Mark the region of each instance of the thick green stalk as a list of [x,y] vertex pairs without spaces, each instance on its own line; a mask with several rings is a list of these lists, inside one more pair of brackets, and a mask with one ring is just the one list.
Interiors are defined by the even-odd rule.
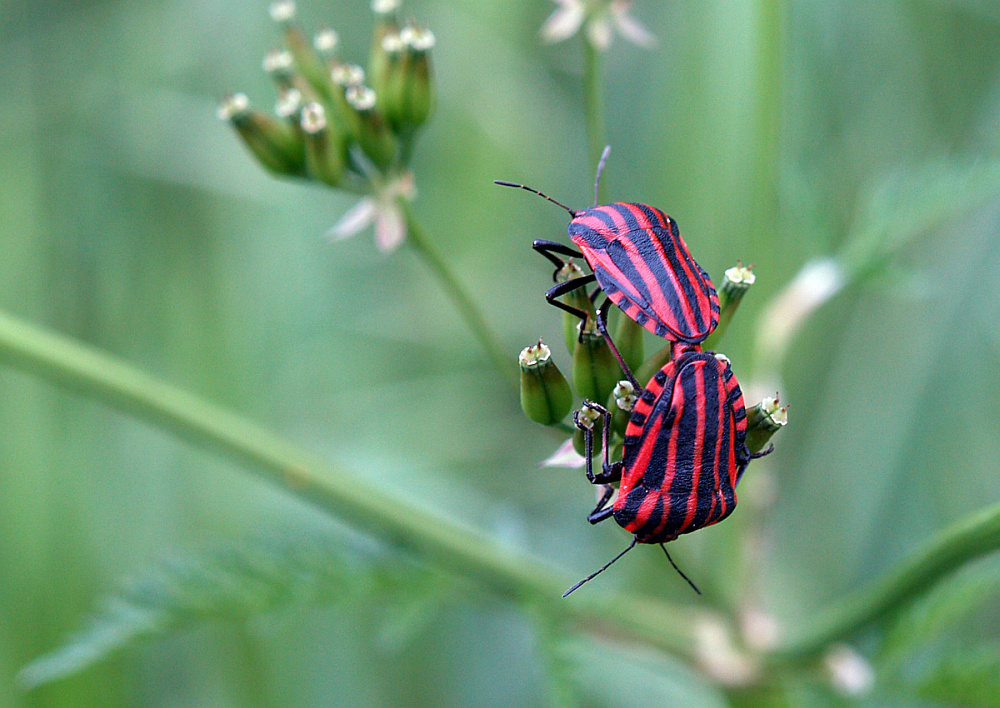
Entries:
[[535,603],[558,620],[570,621],[586,631],[600,631],[621,635],[690,658],[694,651],[694,614],[640,598],[625,598],[595,591],[578,593],[564,601],[560,596],[574,577],[534,557],[501,544],[484,533],[460,525],[373,484],[243,418],[144,373],[104,353],[0,312],[0,360],[166,428],[189,440],[215,448],[246,465],[248,471],[390,543],[408,549],[421,558],[473,580],[503,596]]
[[916,598],[945,576],[967,562],[987,553],[1000,549],[1000,503],[968,516],[943,531],[869,587],[848,596],[817,614],[788,637],[771,658],[784,661],[808,658],[820,652],[831,643],[845,639],[862,628],[888,616]]
[[[600,49],[596,48],[586,37],[586,33],[582,33],[583,39],[584,65],[584,103],[586,135],[591,169],[595,169],[600,159],[605,145],[604,130],[604,119],[602,85],[602,63],[603,55]],[[604,201],[599,198],[599,204]]]
[[480,344],[507,380],[516,387],[519,383],[516,360],[516,352],[508,353],[467,290],[452,271],[450,266],[433,245],[407,206],[405,213],[408,231],[407,240],[428,266]]

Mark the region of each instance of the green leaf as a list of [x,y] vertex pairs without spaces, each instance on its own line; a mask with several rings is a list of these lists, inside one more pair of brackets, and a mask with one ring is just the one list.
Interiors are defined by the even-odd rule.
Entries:
[[[290,606],[312,606],[326,604],[364,592],[384,598],[393,590],[413,588],[417,570],[394,559],[363,561],[344,549],[343,539],[316,535],[251,540],[238,546],[216,548],[202,554],[169,558],[140,578],[124,585],[118,592],[104,599],[82,630],[69,637],[63,645],[29,663],[18,676],[24,686],[31,689],[78,672],[139,641],[165,635],[196,624],[223,619],[241,621]],[[389,630],[395,646],[408,636],[400,626]],[[422,606],[427,605],[428,593],[419,593]]]
[[953,653],[943,660],[922,684],[919,689],[920,695],[928,699],[940,701],[945,704],[990,708],[1000,707],[1000,644],[989,644],[972,649]]
[[943,635],[946,630],[963,620],[997,596],[1000,591],[1000,564],[993,562],[988,564],[978,564],[974,567],[963,571],[944,581],[902,614],[893,622],[884,639],[882,650],[877,662],[880,672],[892,672],[898,670],[903,662],[919,648]]
[[607,641],[572,638],[560,642],[557,647],[564,669],[577,688],[577,695],[584,700],[584,705],[617,706],[697,706],[701,708],[722,707],[728,705],[721,690],[691,666],[662,653],[650,651],[636,646],[622,645]]

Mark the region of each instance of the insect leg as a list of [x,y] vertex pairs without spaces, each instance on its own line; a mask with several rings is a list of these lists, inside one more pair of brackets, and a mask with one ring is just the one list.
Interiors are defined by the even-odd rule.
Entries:
[[601,405],[585,400],[582,406],[597,411],[602,417],[602,472],[598,474],[593,473],[591,458],[592,452],[593,430],[580,424],[578,420],[579,410],[574,417],[577,427],[583,430],[585,438],[585,451],[587,463],[587,477],[593,484],[606,484],[619,481],[621,477],[622,462],[611,463],[609,458],[610,452],[610,423],[611,419],[609,411]]
[[615,345],[607,329],[607,315],[611,300],[607,298],[597,311],[596,320],[596,325],[622,369],[626,377],[633,386],[637,395],[641,395],[644,389],[638,382]]
[[587,285],[595,280],[595,276],[592,274],[561,283],[548,290],[545,294],[545,298],[548,303],[580,318],[584,326],[580,328],[581,336],[584,328],[589,317],[589,313],[585,311],[567,304],[556,299],[562,295],[573,290],[583,287]]
[[772,444],[765,450],[749,454],[749,459],[755,459],[763,457],[773,452],[774,450],[774,445]]
[[596,524],[610,517],[613,513],[613,506],[607,505],[614,493],[614,487],[605,484],[603,492],[594,509],[588,516],[588,521],[592,524]]
[[558,254],[572,258],[583,258],[582,253],[577,250],[557,242],[539,239],[533,242],[532,247],[553,263],[555,267],[554,278],[560,269],[565,265],[565,261],[554,254]]

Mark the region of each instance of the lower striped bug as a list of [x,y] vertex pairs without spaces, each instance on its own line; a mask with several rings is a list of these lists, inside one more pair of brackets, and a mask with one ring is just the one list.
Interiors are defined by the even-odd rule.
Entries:
[[[676,345],[671,361],[658,371],[638,394],[624,437],[622,460],[611,463],[609,456],[610,438],[609,411],[600,405],[586,400],[583,406],[605,417],[602,435],[602,472],[593,472],[593,430],[577,412],[574,422],[584,431],[587,478],[594,484],[604,485],[604,492],[588,519],[593,525],[610,517],[635,536],[631,544],[608,563],[567,590],[564,597],[608,568],[638,543],[659,544],[676,571],[700,594],[697,586],[675,565],[664,544],[686,533],[723,521],[735,508],[737,501],[735,489],[751,459],[768,454],[773,448],[752,455],[746,444],[747,417],[742,392],[728,363],[696,346]],[[620,482],[617,495],[612,503],[615,482]],[[603,307],[598,313],[599,324],[605,314]]]

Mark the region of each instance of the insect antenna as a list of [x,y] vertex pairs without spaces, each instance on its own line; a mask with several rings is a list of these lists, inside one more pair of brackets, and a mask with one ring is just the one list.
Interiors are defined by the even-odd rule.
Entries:
[[611,145],[606,145],[603,151],[598,164],[595,180],[594,191],[594,207],[598,206],[598,190],[600,178],[611,149]]
[[701,591],[697,587],[686,574],[682,572],[672,559],[664,544],[662,542],[660,545],[666,555],[668,560],[672,566],[679,574],[694,590],[697,594],[701,595]]
[[494,180],[494,183],[498,185],[523,189],[539,196],[553,203],[567,211],[571,216],[575,218],[577,212],[560,202],[539,191],[525,185],[498,180]]
[[619,559],[635,546],[638,540],[637,538],[634,538],[631,544],[601,568],[580,581],[564,593],[562,597],[566,597],[585,583],[598,575]]

